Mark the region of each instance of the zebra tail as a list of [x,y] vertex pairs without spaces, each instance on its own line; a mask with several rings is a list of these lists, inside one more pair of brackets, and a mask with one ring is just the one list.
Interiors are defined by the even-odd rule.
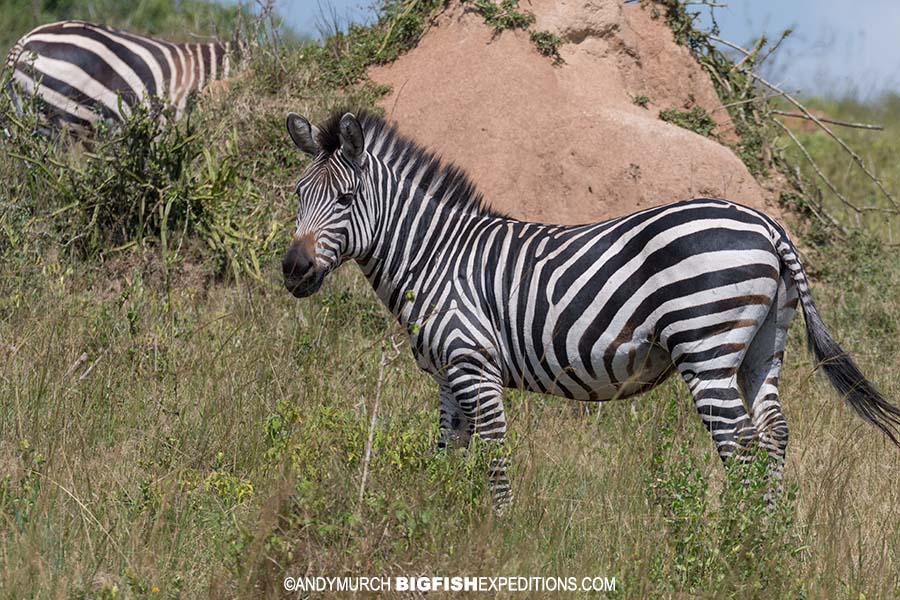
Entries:
[[13,81],[13,75],[16,65],[24,47],[21,40],[18,40],[8,53],[5,64],[0,69],[0,79],[6,79],[6,91],[10,98],[14,109],[18,117],[22,117],[22,108],[18,94],[17,95]]
[[900,410],[884,398],[871,382],[867,380],[853,360],[832,337],[816,307],[810,292],[809,282],[805,270],[799,260],[796,248],[782,231],[777,246],[782,262],[790,271],[797,286],[806,324],[808,347],[816,359],[817,367],[822,369],[832,385],[850,405],[861,418],[882,430],[895,445],[900,446]]
[[13,46],[8,53],[6,58],[5,67],[10,69],[14,68],[23,49],[23,45],[20,39]]

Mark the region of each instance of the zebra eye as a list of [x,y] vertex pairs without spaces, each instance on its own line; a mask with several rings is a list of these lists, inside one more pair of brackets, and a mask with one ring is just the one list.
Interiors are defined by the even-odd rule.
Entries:
[[351,194],[341,194],[337,199],[337,203],[340,207],[345,208],[349,207],[353,200],[354,196]]

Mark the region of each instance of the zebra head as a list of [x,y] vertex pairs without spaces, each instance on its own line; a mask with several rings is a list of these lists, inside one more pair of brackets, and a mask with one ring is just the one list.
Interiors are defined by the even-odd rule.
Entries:
[[291,112],[287,118],[287,129],[293,141],[300,150],[315,158],[301,178],[296,188],[299,204],[293,240],[283,258],[282,265],[285,287],[297,298],[307,297],[319,289],[326,275],[341,265],[345,260],[362,256],[371,245],[373,234],[366,200],[368,188],[366,173],[370,161],[366,153],[363,130],[357,118],[349,112],[319,129],[303,117]]

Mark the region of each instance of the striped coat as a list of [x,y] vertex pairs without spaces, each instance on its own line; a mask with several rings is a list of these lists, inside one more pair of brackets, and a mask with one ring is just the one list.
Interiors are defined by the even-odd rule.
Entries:
[[[12,72],[15,96],[37,96],[51,125],[87,128],[101,121],[120,122],[139,104],[157,100],[175,109],[175,119],[182,117],[192,92],[203,90],[210,82],[226,78],[233,72],[236,46],[228,42],[194,43],[175,43],[114,29],[107,26],[81,21],[70,20],[39,26],[24,36],[10,50],[6,65]],[[19,106],[23,99],[16,97]]]
[[[436,158],[376,116],[337,113],[319,128],[297,115],[288,116],[288,132],[296,145],[313,158],[297,187],[299,203],[295,235],[282,263],[285,287],[297,297],[310,296],[344,261],[355,260],[381,300],[407,330],[415,360],[438,383],[441,446],[468,444],[472,435],[499,443],[505,438],[507,421],[501,394],[507,387],[595,402],[641,394],[675,373],[685,382],[722,459],[748,460],[756,446],[770,455],[774,487],[781,478],[789,432],[781,409],[779,385],[787,332],[798,304],[805,316],[808,341],[818,365],[838,392],[858,414],[900,446],[900,410],[883,397],[833,339],[814,304],[808,280],[792,242],[779,224],[760,212],[724,200],[701,198],[665,205],[601,223],[567,227],[517,221],[489,210],[466,175]],[[511,498],[505,458],[493,460],[489,478],[498,510]]]

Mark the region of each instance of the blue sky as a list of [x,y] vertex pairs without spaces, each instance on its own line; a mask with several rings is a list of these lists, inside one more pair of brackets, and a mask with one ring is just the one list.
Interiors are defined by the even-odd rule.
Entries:
[[[794,28],[794,33],[766,70],[767,75],[791,89],[810,94],[853,95],[862,98],[872,98],[886,91],[900,92],[900,0],[716,0],[728,7],[717,8],[715,13],[724,39],[743,45],[750,44],[756,35],[765,31],[772,39],[789,26]],[[315,35],[324,24],[333,22],[333,16],[342,22],[371,20],[370,0],[278,0],[278,10],[296,30]]]
[[900,3],[895,0],[721,0],[728,7],[716,9],[716,17],[722,32],[720,37],[741,44],[748,44],[762,31],[774,39],[786,28],[793,27],[794,31],[789,40],[778,53],[776,62],[767,68],[767,75],[794,89],[810,93],[848,95],[870,98],[887,91],[900,92]]

